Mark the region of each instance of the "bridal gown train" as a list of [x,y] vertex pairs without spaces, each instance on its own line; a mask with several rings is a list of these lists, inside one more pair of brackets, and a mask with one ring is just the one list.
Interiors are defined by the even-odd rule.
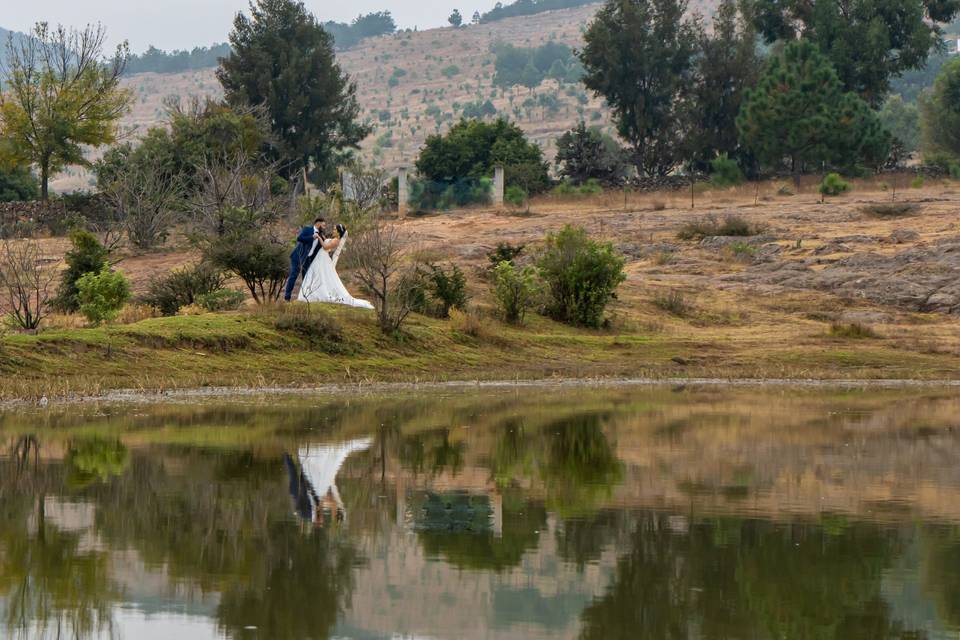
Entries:
[[317,254],[303,279],[297,299],[302,302],[332,303],[368,309],[374,309],[373,305],[366,301],[352,297],[346,289],[336,271],[335,263],[327,251],[315,244],[313,249]]

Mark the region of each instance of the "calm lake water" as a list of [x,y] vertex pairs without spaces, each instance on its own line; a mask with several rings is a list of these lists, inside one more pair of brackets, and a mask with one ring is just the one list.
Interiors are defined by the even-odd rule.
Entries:
[[904,390],[669,389],[659,388],[435,391],[421,394],[220,399],[187,403],[84,406],[0,413],[0,638],[288,638],[885,639],[960,638],[960,396],[956,391]]

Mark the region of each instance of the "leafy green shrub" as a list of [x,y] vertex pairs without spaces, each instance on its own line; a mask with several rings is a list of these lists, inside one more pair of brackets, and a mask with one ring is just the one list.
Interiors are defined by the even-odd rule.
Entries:
[[487,254],[488,259],[494,268],[502,262],[508,262],[513,263],[514,259],[522,255],[526,245],[521,244],[513,245],[506,242],[499,242],[494,250]]
[[960,179],[960,163],[954,162],[949,165],[948,170],[949,175],[954,179]]
[[545,310],[549,316],[564,322],[598,328],[603,322],[603,315],[607,305],[616,295],[616,289],[626,278],[623,268],[626,260],[615,251],[612,243],[592,240],[583,228],[566,225],[559,233],[547,235],[545,249],[537,264],[551,296]]
[[837,196],[850,190],[851,186],[848,182],[844,181],[840,175],[836,173],[829,173],[824,178],[819,188],[820,194],[827,196]]
[[525,190],[518,186],[513,185],[505,189],[504,197],[505,201],[517,207],[523,206],[527,199],[528,195]]
[[724,188],[739,185],[743,182],[743,174],[737,162],[731,159],[726,154],[722,154],[711,161],[711,182],[714,186]]
[[911,188],[918,189],[922,188],[925,184],[925,179],[923,175],[918,175],[912,180],[910,184]]
[[584,184],[580,186],[579,190],[582,195],[599,195],[603,193],[603,187],[599,181],[595,178],[591,178],[584,183]]
[[212,292],[197,295],[195,299],[195,303],[208,312],[234,311],[240,308],[246,299],[246,295],[241,291],[223,288]]
[[75,312],[79,310],[80,306],[78,295],[77,281],[87,273],[99,272],[109,257],[109,252],[91,232],[78,229],[72,232],[70,236],[72,247],[65,255],[66,268],[61,277],[61,282],[54,306],[64,312]]
[[454,265],[447,269],[435,264],[428,264],[423,274],[426,292],[435,304],[427,306],[429,311],[433,311],[435,316],[448,319],[451,308],[464,309],[467,303],[466,284],[465,274],[458,266]]
[[711,215],[687,223],[682,226],[677,235],[678,239],[685,240],[700,240],[706,237],[722,236],[739,237],[747,237],[757,235],[761,232],[761,228],[751,224],[739,216],[733,215],[725,216],[722,222],[715,216]]
[[519,324],[523,322],[527,311],[536,304],[540,285],[537,270],[529,265],[519,270],[509,261],[504,260],[494,268],[494,291],[498,306],[505,320],[509,322]]
[[242,280],[257,303],[262,304],[277,300],[282,292],[288,273],[289,264],[288,247],[256,231],[248,232],[244,231],[231,233],[213,239],[204,249],[205,261],[217,268],[233,273]]
[[654,300],[654,304],[659,308],[673,315],[680,317],[685,317],[691,314],[693,308],[681,291],[676,290],[672,290],[667,293],[657,295]]
[[118,271],[111,270],[108,264],[104,263],[99,271],[87,273],[77,280],[78,298],[81,313],[93,324],[97,325],[115,318],[130,297],[130,288],[129,283],[124,275]]
[[176,314],[180,308],[197,303],[199,296],[206,295],[223,289],[225,283],[223,275],[216,269],[203,263],[173,270],[164,276],[153,278],[149,284],[147,293],[142,297],[141,302],[157,309],[161,314],[169,316]]

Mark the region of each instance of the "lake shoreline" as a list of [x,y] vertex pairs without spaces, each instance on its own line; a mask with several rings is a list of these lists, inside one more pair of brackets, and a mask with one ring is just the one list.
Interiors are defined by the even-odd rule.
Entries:
[[[162,390],[115,389],[96,395],[78,395],[48,398],[42,404],[47,407],[94,403],[145,404],[225,398],[248,398],[264,396],[333,396],[349,392],[350,396],[449,390],[486,390],[537,389],[556,390],[566,388],[686,387],[782,387],[796,389],[845,389],[960,388],[960,380],[862,379],[714,378],[557,378],[502,380],[459,380],[428,382],[384,382],[332,383],[306,387],[286,386],[232,387],[209,387]],[[38,401],[25,398],[0,401],[0,411],[39,406]]]

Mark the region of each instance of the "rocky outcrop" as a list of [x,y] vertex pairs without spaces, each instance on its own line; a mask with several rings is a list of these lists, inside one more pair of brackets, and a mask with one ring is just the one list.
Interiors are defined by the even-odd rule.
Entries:
[[865,299],[877,303],[914,311],[935,311],[960,315],[960,240],[949,240],[926,246],[915,246],[890,257],[872,252],[858,253],[829,263],[818,270],[812,268],[818,259],[797,260],[757,264],[741,273],[722,276],[723,281],[757,285],[776,285],[788,288],[826,291],[843,297]]

